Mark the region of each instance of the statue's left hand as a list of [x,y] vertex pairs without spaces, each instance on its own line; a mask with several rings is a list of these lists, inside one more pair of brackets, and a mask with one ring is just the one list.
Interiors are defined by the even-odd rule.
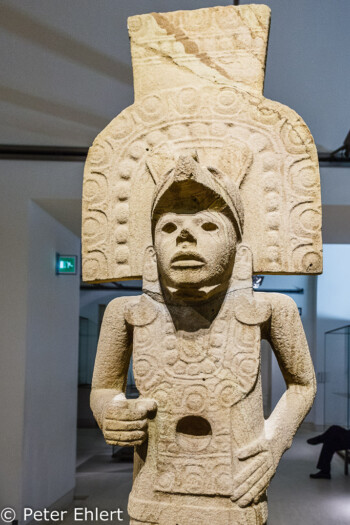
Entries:
[[235,477],[235,485],[231,499],[236,502],[240,507],[244,507],[250,504],[254,501],[258,501],[259,497],[265,492],[275,472],[275,467],[273,455],[271,449],[270,442],[264,438],[258,440],[239,450],[238,455],[239,461],[243,463],[241,469]]

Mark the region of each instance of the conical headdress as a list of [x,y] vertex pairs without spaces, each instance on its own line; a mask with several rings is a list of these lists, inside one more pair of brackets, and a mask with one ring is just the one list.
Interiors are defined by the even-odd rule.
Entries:
[[243,204],[239,193],[239,189],[233,181],[215,168],[201,166],[197,157],[181,155],[177,161],[174,169],[169,173],[157,184],[151,210],[151,218],[154,225],[162,214],[171,211],[177,213],[193,213],[203,210],[219,211],[225,213],[230,219],[234,225],[239,240],[243,238],[244,215]]

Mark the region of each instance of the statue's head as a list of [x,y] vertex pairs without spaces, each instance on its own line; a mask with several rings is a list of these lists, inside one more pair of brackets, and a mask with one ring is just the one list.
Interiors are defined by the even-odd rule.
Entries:
[[231,183],[216,169],[204,168],[191,156],[179,158],[175,168],[157,189],[152,208],[152,228],[154,245],[157,256],[159,274],[163,284],[178,289],[208,287],[224,284],[229,281],[234,263],[237,244],[241,241],[243,230],[243,208],[238,189]]

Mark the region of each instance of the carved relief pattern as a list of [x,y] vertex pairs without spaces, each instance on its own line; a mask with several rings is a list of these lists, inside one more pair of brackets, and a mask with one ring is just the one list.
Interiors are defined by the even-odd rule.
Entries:
[[[209,332],[198,338],[198,334],[184,339],[183,332],[176,332],[166,308],[160,308],[157,317],[148,326],[134,326],[134,372],[137,388],[143,396],[157,400],[157,472],[156,491],[192,494],[231,495],[233,483],[231,416],[231,409],[253,389],[258,377],[260,358],[260,330],[258,326],[249,326],[241,323],[232,316],[232,299],[228,299]],[[198,418],[208,424],[208,431],[193,435],[181,430],[177,425],[187,417]],[[156,341],[153,336],[163,334]]]
[[[320,229],[321,225],[320,190],[316,150],[311,136],[307,128],[293,111],[281,105],[230,87],[199,89],[187,87],[162,92],[162,96],[149,96],[130,107],[114,120],[99,136],[90,150],[85,170],[83,212],[83,265],[84,279],[88,281],[111,280],[141,276],[144,247],[151,241],[147,217],[139,217],[129,198],[137,186],[145,181],[152,187],[151,177],[146,166],[147,156],[166,144],[176,155],[197,148],[201,162],[216,166],[219,162],[220,151],[228,137],[233,137],[247,144],[254,153],[254,161],[241,189],[246,214],[245,231],[253,251],[255,272],[288,273],[320,273],[322,264]],[[250,215],[261,210],[261,230],[250,233]],[[134,217],[133,228],[139,231],[140,244],[130,249],[130,217]],[[144,194],[144,199],[150,201],[152,192]]]

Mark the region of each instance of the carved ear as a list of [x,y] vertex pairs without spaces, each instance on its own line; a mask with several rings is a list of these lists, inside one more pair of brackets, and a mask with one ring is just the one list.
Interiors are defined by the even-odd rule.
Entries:
[[146,160],[146,164],[148,169],[155,184],[157,184],[168,172],[174,168],[175,162],[175,156],[173,152],[167,145],[163,145],[163,146],[155,151],[152,151],[148,156]]
[[237,320],[244,324],[251,325],[257,325],[266,321],[271,316],[271,305],[262,298],[254,296],[252,288],[252,281],[253,259],[250,247],[246,244],[240,244],[237,250],[234,268],[231,283],[231,288],[242,291],[236,297],[234,304],[234,313]]
[[248,145],[234,138],[228,138],[224,144],[218,166],[221,171],[239,187],[240,187],[253,161],[253,154]]
[[145,251],[144,259],[143,274],[143,291],[149,291],[155,293],[161,293],[159,284],[157,263],[157,259],[155,251],[153,246],[148,246]]
[[153,246],[148,246],[145,251],[143,271],[143,277],[144,281],[150,282],[154,282],[158,280],[157,262],[155,250]]
[[234,314],[237,320],[244,324],[249,325],[258,325],[263,323],[267,321],[271,316],[271,304],[267,301],[263,299],[254,297],[251,301],[246,295],[242,295],[237,298],[234,304]]
[[252,253],[250,247],[246,244],[240,243],[237,248],[234,266],[232,277],[233,280],[242,282],[243,281],[248,281],[250,286],[252,286],[253,259]]

